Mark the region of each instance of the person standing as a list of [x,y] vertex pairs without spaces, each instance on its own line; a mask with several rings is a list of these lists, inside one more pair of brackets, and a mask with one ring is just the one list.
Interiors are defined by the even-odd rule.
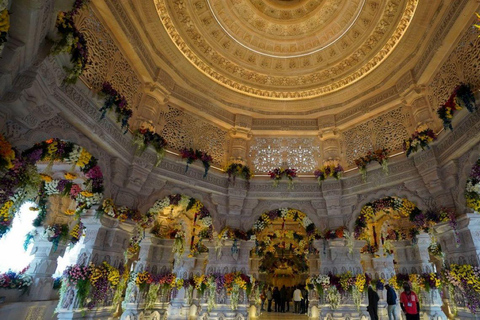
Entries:
[[367,310],[372,320],[379,320],[378,315],[378,305],[379,297],[378,293],[374,290],[373,290],[372,286],[368,286],[368,303]]
[[404,292],[401,293],[400,299],[400,303],[402,310],[406,316],[406,320],[420,320],[419,311],[420,307],[418,298],[415,292],[411,291],[410,285],[405,282],[403,286]]
[[397,295],[394,289],[388,284],[386,284],[385,287],[387,295],[387,306],[388,316],[389,320],[398,320],[397,313]]
[[285,313],[285,305],[287,298],[287,290],[285,286],[284,284],[280,290],[280,308],[279,312]]
[[286,308],[286,312],[290,312],[290,301],[292,300],[293,294],[293,289],[292,287],[288,287],[287,290],[287,295]]
[[266,294],[265,289],[263,289],[260,296],[261,302],[261,311],[265,311],[264,306],[265,306]]
[[272,311],[271,307],[272,303],[273,295],[271,288],[270,287],[267,289],[266,296],[268,302],[268,306],[267,311],[270,312]]
[[300,313],[300,305],[302,298],[302,296],[301,291],[299,287],[296,287],[295,291],[293,293],[293,298],[295,307],[294,308],[294,312],[296,313]]
[[280,292],[278,288],[279,287],[275,287],[273,293],[273,299],[275,303],[275,312],[280,312]]

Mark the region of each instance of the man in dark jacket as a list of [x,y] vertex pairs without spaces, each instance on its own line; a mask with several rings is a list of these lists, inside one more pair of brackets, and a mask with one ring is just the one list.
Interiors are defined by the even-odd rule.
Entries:
[[397,295],[394,289],[388,284],[386,284],[385,287],[387,295],[387,304],[388,316],[389,320],[398,320],[397,313]]
[[285,285],[283,285],[280,291],[280,308],[279,312],[285,312],[285,305],[287,298],[287,289],[286,289]]
[[279,287],[275,287],[273,293],[273,299],[275,303],[275,312],[280,312],[280,292],[278,288]]
[[379,297],[378,293],[374,290],[373,290],[372,286],[368,286],[368,303],[367,310],[372,320],[379,320],[378,315],[378,305]]

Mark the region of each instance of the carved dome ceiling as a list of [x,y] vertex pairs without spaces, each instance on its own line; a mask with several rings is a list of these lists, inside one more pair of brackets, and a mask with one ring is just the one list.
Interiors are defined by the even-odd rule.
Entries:
[[[168,96],[177,98],[187,104],[198,97],[232,114],[244,114],[257,118],[273,117],[314,118],[324,115],[336,115],[354,108],[362,101],[389,91],[388,95],[400,100],[401,93],[394,89],[398,81],[412,70],[427,50],[436,26],[441,23],[448,8],[445,1],[391,0],[163,0],[124,1],[120,4],[105,0],[110,10],[115,6],[123,6],[136,31],[128,33],[129,24],[124,24],[124,39],[129,39],[130,49],[137,50],[137,65],[143,64],[144,72],[153,64],[162,71],[150,77],[163,88],[167,87],[162,79],[166,74],[174,84],[165,90]],[[98,10],[106,22],[109,17],[100,5]],[[148,55],[153,63],[144,58]]]

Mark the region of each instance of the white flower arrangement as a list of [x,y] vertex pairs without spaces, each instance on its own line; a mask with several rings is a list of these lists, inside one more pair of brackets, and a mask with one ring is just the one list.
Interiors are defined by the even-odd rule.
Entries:
[[474,192],[478,194],[480,194],[480,183],[478,183],[474,185],[471,180],[467,182],[466,191],[469,192]]
[[280,217],[282,218],[286,218],[289,211],[289,209],[287,208],[281,208],[280,211]]
[[303,227],[306,228],[311,224],[313,224],[313,222],[307,217],[305,217],[302,222]]
[[178,204],[179,206],[183,208],[187,208],[188,205],[190,201],[190,197],[183,195],[181,195],[181,198]]
[[60,194],[58,187],[59,180],[51,180],[50,182],[46,182],[45,185],[45,191],[47,195],[53,195]]
[[51,227],[53,226],[48,226],[45,230],[43,236],[45,238],[49,238],[54,236],[55,234],[55,228]]
[[320,274],[316,279],[315,277],[315,282],[318,284],[324,286],[322,287],[326,287],[330,285],[330,277],[328,275]]
[[76,163],[80,157],[83,148],[77,145],[74,145],[73,148],[68,157],[66,160],[66,162],[71,163]]
[[170,205],[170,200],[168,197],[162,200],[157,201],[149,211],[152,213],[158,212],[158,211],[162,210]]
[[203,225],[207,227],[210,227],[211,226],[213,221],[212,222],[212,218],[211,216],[208,216],[204,217],[204,218],[200,220]]
[[341,296],[341,294],[340,294],[335,286],[331,286],[327,291],[326,299],[329,304],[331,309],[334,310],[336,310],[340,304]]

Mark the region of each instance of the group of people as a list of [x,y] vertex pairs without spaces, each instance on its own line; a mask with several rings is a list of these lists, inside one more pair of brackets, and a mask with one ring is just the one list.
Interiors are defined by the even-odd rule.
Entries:
[[[306,314],[308,309],[308,292],[305,287],[298,286],[290,287],[286,287],[283,285],[280,290],[277,286],[273,288],[269,287],[264,289],[261,294],[261,302],[262,300],[261,309],[262,311],[275,312],[290,312],[290,304],[293,300],[293,312],[299,314]],[[267,302],[267,310],[265,310],[265,302]],[[272,301],[274,304],[274,308],[272,311]]]
[[[412,291],[410,286],[408,283],[404,283],[403,287],[404,291],[400,294],[400,306],[405,315],[406,320],[420,320],[420,309],[418,297],[415,292]],[[395,291],[388,283],[385,287],[387,295],[387,311],[389,320],[399,320],[397,312],[397,295]],[[369,313],[372,320],[378,320],[378,305],[379,297],[377,292],[369,285],[368,292],[368,305],[367,310]]]

